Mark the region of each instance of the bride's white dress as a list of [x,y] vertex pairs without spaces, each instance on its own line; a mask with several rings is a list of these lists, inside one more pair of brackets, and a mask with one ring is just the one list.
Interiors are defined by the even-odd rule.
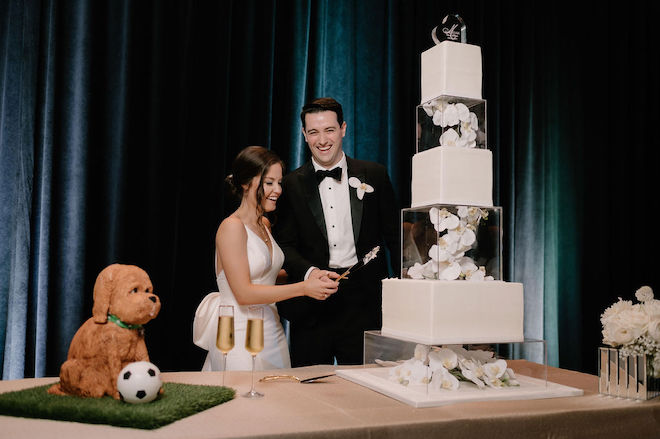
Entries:
[[[222,371],[222,354],[216,346],[218,307],[221,303],[234,306],[235,346],[227,355],[226,370],[252,370],[252,356],[245,348],[247,322],[247,307],[238,304],[230,288],[224,272],[220,271],[217,275],[218,292],[208,294],[199,305],[196,312],[193,327],[193,342],[209,352],[201,371]],[[264,312],[264,348],[256,357],[255,370],[266,370],[280,368],[290,368],[290,358],[286,339],[275,304],[271,303],[262,305]],[[272,244],[272,255],[264,241],[246,226],[247,236],[247,251],[251,283],[273,286],[284,261],[283,252],[269,233],[270,240]]]

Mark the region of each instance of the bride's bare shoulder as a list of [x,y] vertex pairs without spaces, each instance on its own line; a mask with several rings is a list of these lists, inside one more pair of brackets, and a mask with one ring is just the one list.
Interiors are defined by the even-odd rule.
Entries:
[[246,235],[245,227],[242,221],[238,217],[234,215],[230,215],[222,221],[218,228],[216,235],[216,240],[223,236],[241,236]]

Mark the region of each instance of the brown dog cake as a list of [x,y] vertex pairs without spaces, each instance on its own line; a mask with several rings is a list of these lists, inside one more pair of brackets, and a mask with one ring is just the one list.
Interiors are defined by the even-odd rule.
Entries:
[[49,388],[48,392],[52,394],[67,394],[88,397],[101,397],[107,394],[116,399],[120,398],[116,383],[119,372],[128,364],[137,361],[149,361],[142,325],[156,317],[160,310],[161,304],[159,299],[153,292],[153,287],[150,279],[146,272],[137,266],[130,265],[113,264],[101,271],[96,280],[93,293],[94,301],[92,315],[78,330],[71,341],[67,359],[62,365],[60,371],[60,382]]

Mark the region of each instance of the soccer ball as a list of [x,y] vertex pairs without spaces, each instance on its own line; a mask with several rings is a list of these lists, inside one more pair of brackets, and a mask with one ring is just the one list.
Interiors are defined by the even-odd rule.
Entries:
[[157,397],[162,384],[160,374],[160,370],[152,363],[145,361],[141,361],[128,364],[121,370],[117,379],[117,388],[123,400],[129,403],[145,403],[153,401]]

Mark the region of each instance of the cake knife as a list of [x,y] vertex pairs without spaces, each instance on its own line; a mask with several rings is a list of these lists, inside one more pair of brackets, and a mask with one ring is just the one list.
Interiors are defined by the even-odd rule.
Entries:
[[311,383],[324,378],[330,377],[336,375],[333,373],[329,374],[302,379],[296,376],[292,375],[269,375],[265,376],[258,381],[262,382],[271,381],[281,379],[288,379],[300,382],[301,383]]

